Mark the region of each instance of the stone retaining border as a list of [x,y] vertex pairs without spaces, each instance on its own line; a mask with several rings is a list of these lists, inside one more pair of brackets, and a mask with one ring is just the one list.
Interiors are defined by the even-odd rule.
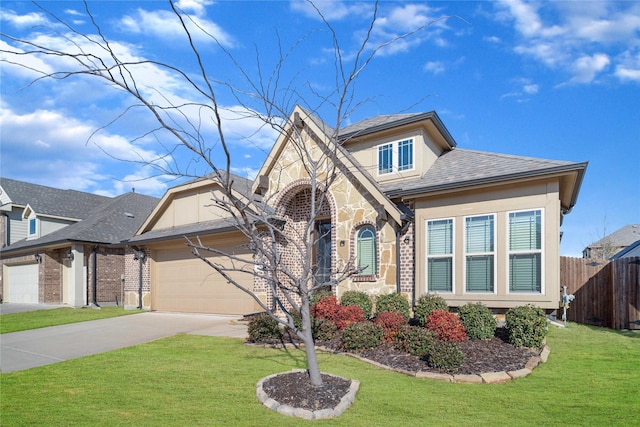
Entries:
[[[285,404],[281,404],[275,400],[269,397],[267,393],[263,390],[263,383],[272,378],[282,374],[278,373],[263,378],[257,383],[256,392],[258,398],[263,405],[283,415],[301,418],[308,420],[322,419],[327,418],[333,418],[340,415],[351,406],[355,399],[356,394],[359,388],[360,382],[352,379],[349,390],[342,398],[340,402],[332,409],[326,409],[314,411],[301,408],[296,408]],[[294,369],[288,372],[306,372],[305,370],[299,369]],[[345,378],[330,374],[324,373],[322,375],[329,375],[333,377],[344,379]]]
[[541,363],[546,363],[551,350],[545,343],[541,349],[539,355],[531,356],[524,368],[514,371],[489,372],[478,374],[449,374],[426,371],[422,371],[414,372],[388,366],[368,359],[358,355],[346,352],[339,352],[323,347],[318,347],[319,350],[349,356],[378,367],[384,369],[415,377],[447,382],[473,384],[494,384],[507,382],[516,379],[528,376],[532,371],[536,367]]

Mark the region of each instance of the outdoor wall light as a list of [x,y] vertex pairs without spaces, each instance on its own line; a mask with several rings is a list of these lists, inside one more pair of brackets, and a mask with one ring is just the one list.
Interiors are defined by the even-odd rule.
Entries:
[[68,250],[65,254],[65,258],[73,261],[74,259],[74,255],[72,251],[70,250]]
[[409,236],[406,236],[403,241],[404,241],[405,244],[408,244],[410,241],[411,240]]
[[340,240],[340,247],[344,247],[345,245],[345,240]]
[[37,263],[41,263],[42,258],[40,254],[36,253],[35,255],[34,253],[34,259],[35,259]]

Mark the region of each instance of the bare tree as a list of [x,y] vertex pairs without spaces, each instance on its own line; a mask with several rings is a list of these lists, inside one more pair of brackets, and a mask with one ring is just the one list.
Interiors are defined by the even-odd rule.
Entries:
[[[176,149],[188,150],[194,159],[205,163],[211,172],[207,176],[219,183],[222,196],[214,196],[213,202],[224,210],[228,218],[246,238],[254,256],[251,261],[206,245],[200,237],[186,239],[193,253],[230,283],[250,295],[262,309],[283,326],[293,331],[305,345],[310,380],[315,386],[322,383],[312,335],[310,299],[317,290],[340,282],[359,270],[353,259],[332,268],[330,272],[320,271],[312,255],[315,247],[330,229],[317,229],[317,220],[327,208],[328,191],[341,175],[339,170],[341,151],[339,132],[343,121],[359,106],[354,89],[355,82],[381,50],[432,25],[433,21],[372,47],[372,35],[377,18],[378,4],[373,5],[373,14],[361,44],[349,60],[345,60],[338,35],[316,6],[311,2],[331,38],[335,69],[334,87],[326,94],[315,92],[313,101],[300,99],[294,81],[281,81],[288,58],[304,37],[288,51],[282,51],[270,73],[264,73],[257,59],[257,78],[240,64],[228,49],[169,0],[169,4],[186,37],[197,73],[192,74],[173,64],[151,60],[122,57],[103,33],[85,1],[85,11],[93,25],[95,35],[83,32],[41,7],[63,30],[57,35],[67,43],[64,48],[50,46],[37,41],[24,39],[2,32],[2,38],[21,48],[2,49],[3,62],[27,68],[40,74],[31,84],[43,79],[91,78],[100,80],[129,96],[132,102],[127,110],[142,108],[155,119],[158,126],[147,133],[168,133],[175,143],[164,147],[167,152],[155,159],[140,159],[141,163],[155,167],[158,173],[189,177],[189,165],[179,165],[171,155]],[[285,219],[282,212],[273,209],[275,192],[253,192],[241,188],[230,173],[232,156],[224,126],[229,113],[220,103],[219,94],[222,90],[232,95],[240,108],[233,111],[237,116],[258,121],[280,134],[295,155],[289,161],[297,162],[308,182],[305,197],[309,207],[304,220],[294,223]],[[205,63],[195,41],[194,31],[206,33],[226,56],[243,80],[242,85],[215,79],[216,68]],[[160,87],[149,88],[141,86],[136,76],[147,66],[157,67],[169,73],[191,89],[195,99],[177,100],[165,95]],[[307,109],[312,113],[328,105],[335,111],[335,121],[330,128],[320,122],[326,137],[320,138],[310,131],[311,114],[305,115]],[[266,304],[253,291],[240,285],[238,275],[247,275],[270,291],[274,304]],[[55,57],[61,68],[49,72],[32,66],[23,57]],[[291,118],[292,101],[306,106]],[[269,178],[275,186],[284,169],[272,172]],[[228,262],[217,262],[210,254],[222,255]],[[295,313],[301,313],[301,327],[294,320]]]

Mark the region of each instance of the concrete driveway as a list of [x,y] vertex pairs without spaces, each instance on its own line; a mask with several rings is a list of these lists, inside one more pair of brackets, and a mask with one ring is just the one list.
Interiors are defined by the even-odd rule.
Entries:
[[5,373],[23,370],[135,345],[182,333],[201,335],[245,338],[247,334],[246,324],[237,322],[241,316],[147,312],[107,319],[96,320],[0,335],[0,370]]

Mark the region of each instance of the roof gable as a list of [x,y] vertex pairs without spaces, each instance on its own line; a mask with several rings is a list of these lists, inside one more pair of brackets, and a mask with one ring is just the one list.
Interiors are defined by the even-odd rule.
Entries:
[[604,244],[618,246],[628,246],[640,239],[640,224],[629,224],[611,233],[588,246],[589,247],[596,247],[601,246]]
[[[300,106],[296,106],[290,116],[288,130],[280,134],[277,140],[260,170],[257,177],[269,175],[275,166],[285,147],[289,138],[289,133],[293,126],[305,126],[309,132],[317,137],[318,141],[328,147],[331,145],[331,139],[335,137],[333,134],[335,130],[323,122],[323,121]],[[398,224],[402,223],[403,214],[391,200],[387,198],[373,179],[358,163],[339,143],[335,145],[337,159],[340,163],[372,196]],[[259,178],[253,185],[254,193],[257,193],[260,182]]]
[[88,217],[91,211],[101,204],[111,198],[74,190],[63,190],[45,186],[4,178],[0,178],[0,185],[4,194],[11,204],[23,207],[30,206],[33,211],[42,216],[49,216],[68,219],[80,220]]

